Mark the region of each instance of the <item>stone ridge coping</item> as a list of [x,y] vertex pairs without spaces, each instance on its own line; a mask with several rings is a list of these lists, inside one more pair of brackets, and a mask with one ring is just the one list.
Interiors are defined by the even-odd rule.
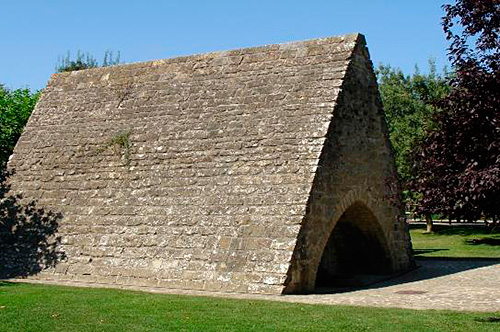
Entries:
[[135,69],[160,66],[161,65],[176,63],[180,63],[205,59],[213,59],[221,57],[240,56],[238,55],[250,54],[274,50],[276,51],[295,50],[310,44],[322,45],[329,44],[354,43],[360,42],[363,46],[366,44],[364,35],[360,33],[353,33],[343,35],[297,41],[293,41],[281,43],[250,47],[240,48],[232,50],[215,51],[211,52],[154,60],[114,65],[115,66],[102,67],[86,69],[68,72],[57,73],[51,74],[51,81],[55,79],[79,75],[92,72],[105,71],[112,69]]

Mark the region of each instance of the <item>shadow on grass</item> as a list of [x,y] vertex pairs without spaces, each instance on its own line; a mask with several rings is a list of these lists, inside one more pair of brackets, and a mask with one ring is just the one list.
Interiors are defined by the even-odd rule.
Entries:
[[[423,233],[424,236],[461,236],[465,238],[464,243],[468,245],[479,245],[483,244],[489,246],[500,246],[500,234],[494,229],[487,227],[483,224],[473,225],[468,225],[453,224],[449,225],[435,225],[432,233],[427,234]],[[419,249],[413,251],[416,256],[427,253],[443,250],[449,250],[447,249],[428,249],[418,250]],[[410,229],[425,229],[425,226],[412,224],[414,225],[410,225]]]
[[[500,233],[491,228],[487,227],[483,224],[471,225],[463,225],[455,223],[451,224],[444,224],[434,225],[432,235],[451,235],[472,236],[491,235],[496,236],[496,235],[500,236]],[[420,224],[410,224],[409,226],[410,230],[415,229],[420,229],[425,230],[427,226]]]
[[493,246],[500,246],[500,238],[479,238],[477,239],[467,239],[465,242],[470,245],[478,245],[483,244]]
[[9,192],[10,187],[7,183],[7,177],[11,175],[0,169],[0,279],[19,277],[25,277],[39,272],[45,268],[55,266],[60,260],[64,258],[64,254],[57,249],[61,238],[57,237],[58,221],[62,218],[62,214],[57,214],[37,207],[36,202],[23,200],[22,195],[15,195]]
[[442,251],[447,251],[450,249],[442,248],[440,249],[413,249],[413,252],[414,256],[417,256],[429,253],[437,252]]

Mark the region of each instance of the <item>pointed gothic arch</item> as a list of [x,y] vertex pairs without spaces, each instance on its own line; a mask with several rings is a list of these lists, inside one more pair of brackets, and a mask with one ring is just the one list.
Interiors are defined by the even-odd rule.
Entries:
[[317,269],[315,281],[315,287],[331,287],[354,286],[360,285],[359,275],[386,274],[392,273],[392,262],[387,240],[380,224],[373,212],[362,201],[357,201],[346,209],[336,222],[324,246]]

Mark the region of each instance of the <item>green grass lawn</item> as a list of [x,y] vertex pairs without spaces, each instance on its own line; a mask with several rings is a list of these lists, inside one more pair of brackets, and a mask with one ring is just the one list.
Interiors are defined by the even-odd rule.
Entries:
[[238,300],[202,297],[153,294],[129,291],[8,283],[0,283],[0,331],[63,331],[67,332],[76,331],[270,331],[479,331],[498,331],[500,323],[492,321],[492,317],[500,317],[499,314],[425,310],[421,311],[410,310],[297,304],[263,301]]
[[410,230],[411,238],[416,257],[440,257],[483,258],[500,258],[500,233],[496,233],[490,234],[485,228],[474,226],[465,226],[459,225],[455,226],[441,225],[434,225],[434,233],[425,234],[425,226],[421,225],[411,225]]
[[[426,310],[419,311],[413,310],[297,304],[276,302],[226,299],[203,297],[153,294],[129,291],[0,282],[0,332],[19,331],[165,331],[390,331],[500,331],[500,314]],[[425,228],[412,226],[410,231],[417,256],[430,257],[455,257],[470,258],[479,257],[500,258],[500,234],[490,234],[476,227],[463,227],[436,226],[434,234],[424,234]]]

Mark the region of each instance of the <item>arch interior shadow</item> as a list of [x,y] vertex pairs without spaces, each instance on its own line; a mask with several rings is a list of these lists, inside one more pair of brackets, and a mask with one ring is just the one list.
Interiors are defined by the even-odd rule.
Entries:
[[328,240],[323,252],[316,276],[315,292],[338,292],[366,286],[387,278],[391,275],[392,267],[385,237],[378,221],[368,207],[362,203],[356,202],[348,208],[338,220]]

